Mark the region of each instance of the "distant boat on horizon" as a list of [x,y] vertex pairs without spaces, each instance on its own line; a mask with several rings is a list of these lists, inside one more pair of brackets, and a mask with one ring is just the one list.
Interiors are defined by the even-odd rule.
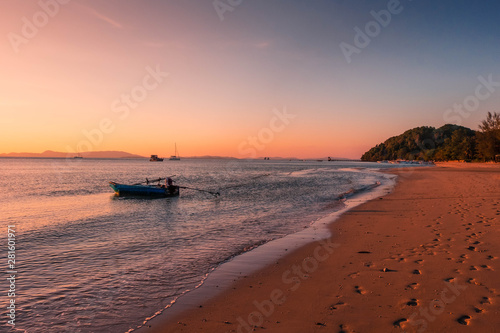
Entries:
[[165,159],[158,157],[158,155],[151,155],[150,160],[152,162],[161,162]]
[[175,155],[170,156],[169,160],[180,160],[180,156],[178,154],[176,143],[175,144]]
[[84,159],[82,158],[84,157],[79,154],[78,154],[72,158],[77,159]]

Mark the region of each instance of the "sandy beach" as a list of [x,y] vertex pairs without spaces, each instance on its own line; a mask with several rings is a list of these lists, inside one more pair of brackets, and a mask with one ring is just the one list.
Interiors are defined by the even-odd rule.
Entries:
[[356,207],[331,224],[332,238],[305,246],[291,253],[274,264],[239,280],[225,292],[174,318],[165,317],[162,323],[155,322],[146,332],[247,332],[255,331],[274,332],[500,332],[500,225],[500,166],[492,164],[474,164],[444,163],[432,168],[416,168],[389,171],[399,176],[395,190],[389,194]]

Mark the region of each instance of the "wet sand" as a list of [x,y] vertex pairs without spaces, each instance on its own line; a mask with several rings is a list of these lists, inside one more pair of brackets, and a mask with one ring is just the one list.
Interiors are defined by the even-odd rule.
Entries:
[[143,332],[406,332],[500,332],[500,166],[492,164],[473,164],[445,163],[433,168],[416,168],[390,171],[399,175],[398,183],[392,193],[356,207],[331,224],[332,238],[307,245],[293,252],[262,270],[238,280],[228,290],[193,309],[173,318],[164,315],[162,320],[151,322],[152,327],[144,327]]

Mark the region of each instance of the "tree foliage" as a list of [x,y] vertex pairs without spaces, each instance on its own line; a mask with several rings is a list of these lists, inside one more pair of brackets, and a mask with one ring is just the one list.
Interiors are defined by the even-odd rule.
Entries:
[[468,128],[456,125],[448,124],[437,129],[433,127],[419,127],[409,130],[398,136],[393,137],[378,145],[371,149],[363,155],[361,159],[365,161],[394,160],[400,159],[405,160],[422,160],[426,161],[435,160],[467,160],[475,158],[476,144],[476,132]]
[[500,114],[488,112],[487,118],[483,120],[479,127],[481,131],[477,133],[477,152],[479,158],[486,161],[490,160],[494,160],[496,155],[500,154]]

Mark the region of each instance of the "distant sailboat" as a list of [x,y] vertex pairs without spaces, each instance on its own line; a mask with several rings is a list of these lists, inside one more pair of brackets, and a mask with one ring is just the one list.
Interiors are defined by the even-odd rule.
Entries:
[[168,159],[171,160],[180,160],[180,156],[178,154],[177,147],[175,143],[175,155],[173,155]]

